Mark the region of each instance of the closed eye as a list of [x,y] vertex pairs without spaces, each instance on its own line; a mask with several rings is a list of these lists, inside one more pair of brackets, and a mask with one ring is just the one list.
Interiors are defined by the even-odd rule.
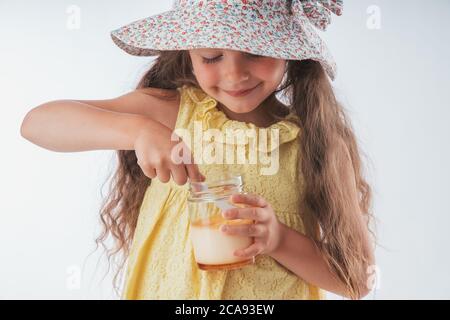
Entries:
[[[220,55],[220,56],[212,58],[208,58],[202,57],[204,63],[209,64],[217,62],[222,58],[222,55]],[[260,55],[256,55],[248,53],[246,54],[251,58],[261,58],[264,57]]]
[[217,56],[219,57],[212,58],[208,58],[202,57],[203,58],[203,62],[207,64],[209,64],[217,62],[219,59],[220,61],[221,56]]

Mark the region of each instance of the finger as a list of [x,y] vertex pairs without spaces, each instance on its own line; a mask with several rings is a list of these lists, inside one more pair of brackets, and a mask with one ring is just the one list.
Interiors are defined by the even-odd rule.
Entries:
[[153,179],[157,176],[155,168],[154,168],[150,166],[141,166],[141,169],[145,175],[146,176],[151,179]]
[[245,236],[254,237],[261,237],[265,235],[266,234],[266,230],[265,226],[258,224],[245,224],[241,225],[225,225],[221,226],[221,231],[226,234],[231,235]]
[[145,173],[147,176],[148,177],[152,179],[155,179],[157,176],[156,169],[154,168],[148,168],[146,172]]
[[259,207],[263,208],[267,206],[268,204],[266,200],[262,197],[259,195],[253,194],[241,193],[239,194],[233,194],[231,197],[231,201],[235,203],[242,203],[255,207]]
[[184,165],[175,165],[171,167],[171,171],[173,179],[178,185],[184,185],[187,181],[187,174],[186,169]]
[[263,249],[260,243],[256,243],[255,241],[255,243],[248,247],[244,249],[237,250],[233,253],[237,256],[244,257],[249,257],[247,258],[253,257],[261,253]]
[[265,222],[269,219],[269,215],[267,211],[262,208],[258,207],[249,207],[245,208],[236,208],[228,209],[223,212],[223,217],[227,219],[249,219],[261,222]]
[[186,169],[188,176],[191,181],[197,182],[201,182],[205,181],[206,178],[205,177],[200,171],[197,165],[195,164],[186,164]]
[[156,169],[157,175],[160,181],[164,183],[167,183],[170,179],[170,171],[163,167],[157,167]]

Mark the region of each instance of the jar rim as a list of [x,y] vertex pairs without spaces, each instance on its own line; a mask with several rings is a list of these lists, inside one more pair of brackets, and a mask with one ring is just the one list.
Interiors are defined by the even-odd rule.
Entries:
[[[229,185],[233,186],[237,188],[241,188],[243,184],[243,179],[241,174],[227,174],[219,179],[211,180],[206,180],[202,182],[190,182],[189,185],[190,199],[208,196],[215,188],[217,188]],[[209,195],[215,198],[217,198],[212,195]]]

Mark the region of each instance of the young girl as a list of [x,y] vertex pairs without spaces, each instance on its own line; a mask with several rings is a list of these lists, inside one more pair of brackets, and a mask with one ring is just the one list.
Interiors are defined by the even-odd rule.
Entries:
[[[362,176],[362,167],[356,140],[342,106],[336,100],[329,78],[335,79],[336,66],[326,46],[313,28],[327,29],[331,13],[342,15],[342,0],[301,1],[263,0],[175,0],[172,10],[134,22],[112,32],[113,41],[129,54],[146,56],[157,55],[154,63],[134,91],[114,99],[87,101],[59,100],[40,105],[28,113],[22,124],[21,134],[33,143],[54,151],[117,150],[118,167],[101,213],[104,230],[96,242],[104,244],[110,235],[116,240],[115,247],[109,249],[109,254],[122,253],[124,258],[119,271],[126,265],[124,299],[325,299],[325,290],[353,299],[364,297],[370,290],[370,269],[374,264],[373,248],[369,235],[371,189]],[[189,220],[187,212],[188,182],[219,179],[221,172],[242,172],[246,194],[235,194],[230,200],[248,207],[223,211],[225,219],[254,219],[252,227],[231,226],[223,233],[254,237],[253,245],[234,252],[239,257],[255,257],[255,263],[237,270],[204,271],[197,268],[189,236]],[[277,148],[279,167],[273,174],[264,175],[260,173],[261,164],[214,164],[175,162],[171,156],[172,149],[180,142],[172,139],[173,130],[182,129],[194,134],[194,123],[200,123],[205,130],[216,129],[223,133],[230,129],[276,129],[279,135]],[[290,101],[286,105],[277,99],[276,93],[281,93]]]

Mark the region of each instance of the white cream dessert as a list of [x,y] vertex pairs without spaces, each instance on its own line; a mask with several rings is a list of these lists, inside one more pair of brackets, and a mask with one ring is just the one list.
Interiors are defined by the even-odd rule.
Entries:
[[224,224],[233,225],[254,223],[252,222],[254,221],[241,219],[231,220],[224,219],[220,214],[206,219],[195,221],[191,223],[190,235],[194,250],[195,258],[200,268],[203,265],[218,265],[220,266],[244,262],[248,261],[252,263],[253,259],[239,257],[234,255],[234,252],[239,249],[245,249],[253,243],[253,237],[249,237],[234,235],[230,235],[226,234],[220,230],[220,226]]

